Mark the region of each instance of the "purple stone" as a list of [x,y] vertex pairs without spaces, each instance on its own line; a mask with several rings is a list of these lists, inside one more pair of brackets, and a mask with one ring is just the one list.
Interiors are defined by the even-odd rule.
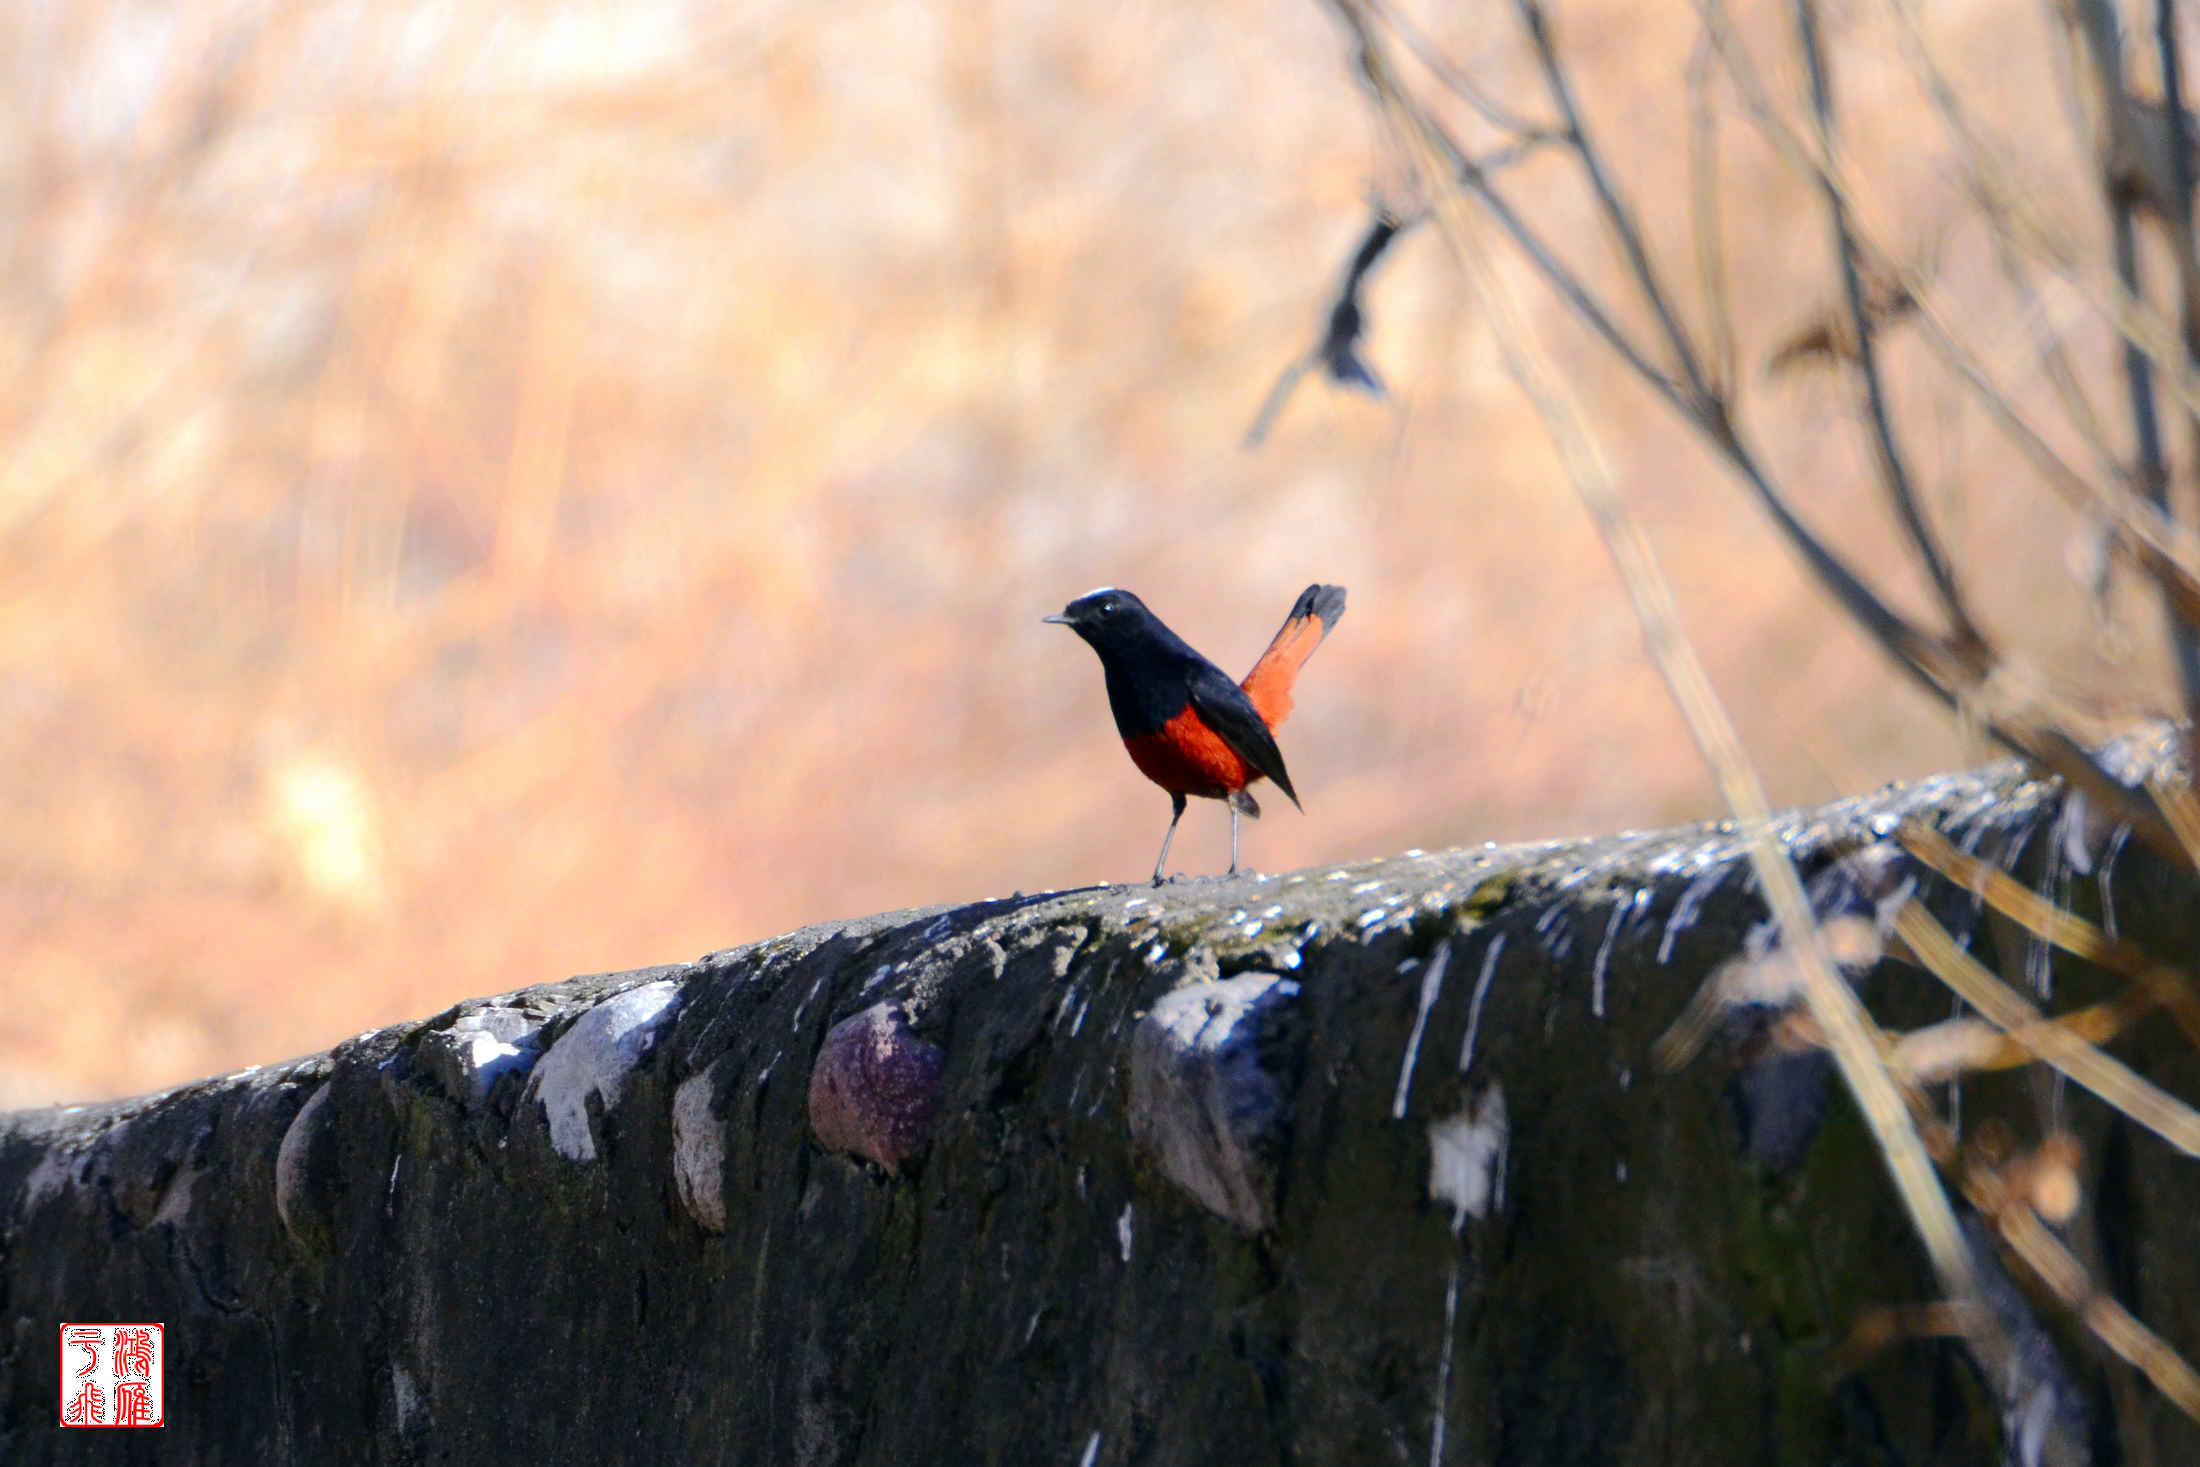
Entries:
[[812,1073],[808,1098],[811,1128],[820,1146],[865,1157],[893,1173],[928,1140],[945,1062],[945,1050],[917,1036],[896,1003],[883,1003],[864,1010],[836,1024],[826,1036]]

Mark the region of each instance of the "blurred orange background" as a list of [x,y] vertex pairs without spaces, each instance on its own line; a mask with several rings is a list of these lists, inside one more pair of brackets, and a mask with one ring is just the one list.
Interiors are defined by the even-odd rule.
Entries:
[[[0,740],[12,776],[0,812],[0,1106],[102,1097],[322,1047],[356,1030],[563,974],[650,964],[868,910],[1144,876],[1168,814],[1117,746],[1091,652],[1039,618],[1097,583],[1129,586],[1215,661],[1242,672],[1308,581],[1346,583],[1352,610],[1307,672],[1283,745],[1306,804],[1247,827],[1248,862],[1269,870],[1466,842],[1585,833],[1715,814],[1714,797],[1595,537],[1429,229],[1406,236],[1371,281],[1369,355],[1394,388],[1386,403],[1307,380],[1259,451],[1239,441],[1275,375],[1312,340],[1376,188],[1400,178],[1333,19],[1314,3],[681,5],[677,3],[79,3],[11,7],[0,163]],[[1677,585],[1686,619],[1780,800],[1813,801],[1978,754],[1837,618],[1729,478],[1512,264]],[[2119,711],[2160,701],[2155,616],[2132,587],[2106,635],[2064,567],[2074,526],[1916,347],[1893,343],[1889,363],[1921,478],[1993,625],[2040,666]],[[1941,249],[1941,288],[2021,403],[2047,400],[1944,148],[1875,11],[1834,17],[1850,145],[1887,209]],[[1696,35],[1692,7],[1599,0],[1555,12],[1585,103],[1690,309],[1684,72]],[[1961,0],[1931,7],[1934,42],[2072,240],[2097,252],[2105,230],[2059,95],[2045,8]],[[1750,369],[1746,420],[1817,524],[1917,607],[1839,377]],[[1734,303],[1752,363],[1830,286],[1822,218],[1720,93]],[[1577,177],[1554,153],[1509,169],[1503,182],[1601,290],[1622,278]],[[1547,116],[1508,9],[1421,7],[1435,42],[1524,112]],[[2050,298],[2118,426],[2106,337],[2069,300]],[[1202,803],[1174,848],[1185,870],[1221,869],[1228,821]],[[1741,8],[1769,70],[1793,83],[1785,4]]]

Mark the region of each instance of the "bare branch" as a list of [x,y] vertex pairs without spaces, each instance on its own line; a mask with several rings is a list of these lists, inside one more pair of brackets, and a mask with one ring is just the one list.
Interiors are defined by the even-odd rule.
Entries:
[[1398,35],[1419,63],[1491,125],[1525,142],[1563,141],[1564,130],[1552,124],[1529,121],[1491,98],[1463,69],[1452,63],[1400,8],[1386,0],[1369,0],[1369,6]]
[[[2104,293],[2083,270],[2066,242],[2034,214],[2023,192],[2010,182],[2007,170],[1972,126],[1926,44],[1912,0],[1888,0],[1902,30],[1904,54],[1955,137],[1971,191],[1992,223],[2011,243],[2042,263],[2163,375],[2164,384],[2188,412],[2200,413],[2200,372],[2189,359],[2177,331],[2120,281]],[[2102,103],[2099,67],[2079,68],[2079,101],[2103,135],[2098,147],[2108,185],[2151,210],[2154,198],[2167,196],[2169,118],[2160,107],[2129,102],[2112,109]],[[1826,168],[1779,120],[1744,54],[1736,46],[1722,51],[1747,101],[1756,88],[1752,109],[1771,143],[1806,173]],[[2074,7],[2093,24],[2107,14],[2095,0],[2065,0],[2056,13],[2068,20]],[[2120,74],[2109,72],[2116,94],[2122,96]]]
[[[1937,536],[1926,521],[1892,423],[1876,355],[1874,315],[1868,306],[1845,201],[1830,167],[1820,178],[1856,345],[1856,366],[1862,382],[1876,463],[1896,515],[1933,584],[1957,644],[1975,654],[1986,641],[1975,623]],[[1808,77],[1820,151],[1830,162],[1836,158],[1836,125],[1829,77],[1812,0],[1795,0],[1796,25]]]
[[2079,1314],[2100,1340],[2143,1374],[2188,1417],[2200,1421],[2200,1374],[2171,1346],[2110,1297],[2095,1290],[2081,1263],[2028,1208],[2011,1208],[1996,1214],[2003,1239],[2034,1273],[2053,1287],[2066,1305]]
[[[1855,200],[1842,186],[1850,204],[1853,237],[1866,253],[1866,263],[1899,277],[1918,302],[1917,320],[1924,336],[1947,365],[1972,387],[1979,402],[2065,500],[2106,518],[2116,531],[2118,548],[2160,582],[2185,616],[2200,612],[2200,549],[2189,532],[2118,478],[2104,483],[2074,471],[2003,396],[1925,293],[1925,282],[1907,273],[1856,219]],[[1994,166],[1931,61],[1907,0],[1892,0],[1907,35],[1905,50],[1933,93],[1971,171],[1974,193],[1988,204],[1991,219],[2010,239],[2041,236],[2019,216],[2022,206]],[[1769,142],[1804,176],[1821,177],[1832,172],[1780,118],[1748,57],[1731,35],[1719,0],[1703,0],[1707,23],[1747,108]],[[2092,295],[2087,298],[2115,320],[2127,339],[2139,342],[2153,361],[2176,350],[2152,314]],[[2149,842],[2158,845],[2165,829],[2151,824]]]
[[2188,1155],[2200,1156],[2200,1114],[2071,1032],[2043,1021],[2037,1009],[1961,948],[1924,907],[1912,899],[1897,917],[1895,930],[1922,964],[1962,999],[2013,1038],[2031,1047],[2038,1058]]
[[1919,862],[1965,890],[1975,893],[1988,905],[2032,933],[2086,961],[2133,979],[2151,1002],[2166,1007],[2188,1038],[2200,1046],[2200,996],[2189,977],[2132,942],[2108,936],[2092,923],[2055,905],[1997,866],[1961,851],[1933,828],[1912,821],[1897,831],[1896,839]]
[[[2074,0],[2071,20],[2086,54],[2080,89],[2098,120],[2101,186],[2112,229],[2116,275],[2123,294],[2136,301],[2143,299],[2136,233],[2141,210],[2163,220],[2179,257],[2181,322],[2174,367],[2127,337],[2122,356],[2133,427],[2138,477],[2144,496],[2168,518],[2173,516],[2169,494],[2171,471],[2155,398],[2152,367],[2188,374],[2195,359],[2196,333],[2200,333],[2200,279],[2193,256],[2191,170],[2183,109],[2175,94],[2177,55],[2172,7],[2157,5],[2158,32],[2165,38],[2162,59],[2164,81],[2173,91],[2159,109],[2160,128],[2141,126],[2155,111],[2137,106],[2124,83],[2121,31],[2115,12],[2100,0]],[[2168,629],[2189,716],[2200,704],[2200,644],[2188,619],[2171,604]],[[2189,436],[2200,446],[2200,406],[2183,393]]]
[[1688,66],[1687,81],[1690,103],[1690,187],[1692,235],[1700,284],[1709,321],[1711,359],[1706,372],[1715,393],[1731,394],[1740,390],[1739,353],[1718,203],[1718,155],[1717,120],[1710,89],[1715,55],[1708,36],[1700,37]]
[[1643,380],[1677,409],[1689,415],[1696,411],[1679,383],[1648,359],[1647,350],[1618,327],[1608,307],[1598,300],[1547,243],[1537,235],[1504,197],[1497,192],[1480,169],[1458,156],[1455,150],[1452,157],[1457,180],[1476,196],[1564,302]]
[[[1848,615],[1883,647],[1907,675],[1954,710],[1979,707],[1993,659],[1975,646],[1964,655],[1898,613],[1802,522],[1742,437],[1725,400],[1710,393],[1692,354],[1681,362],[1691,384],[1676,383],[1655,367],[1465,160],[1439,124],[1421,113],[1423,132],[1405,140],[1443,152],[1460,182],[1484,203],[1544,276],[1633,369],[1706,437],[1739,473],[1781,531]],[[2000,694],[1986,720],[1994,739],[2038,766],[2069,780],[2130,821],[2142,840],[2176,860],[2184,857],[2175,835],[2150,800],[2116,781],[2081,744]],[[1775,116],[1746,57],[1737,57],[1719,0],[1704,0],[1705,27],[1770,137],[1807,171],[1831,176],[1831,169],[1810,167],[1808,153]],[[1374,82],[1382,53],[1353,0],[1334,0],[1359,37],[1361,65]],[[1633,259],[1647,256],[1625,208],[1609,216]],[[2052,451],[2003,403],[2005,421],[2028,436],[2039,452],[2053,461]],[[1898,269],[1884,251],[1873,248],[1874,256],[1890,273]],[[1584,157],[1578,143],[1572,150],[1589,171],[1595,154]],[[2071,476],[2073,483],[2090,489],[2090,482]],[[2200,578],[2193,579],[2193,590],[2200,599]]]
[[[1503,201],[1438,123],[1403,92],[1365,9],[1354,0],[1331,0],[1355,36],[1358,64],[1408,152],[1427,150],[1443,160],[1450,176],[1487,207],[1553,287],[1616,352],[1728,460],[1814,574],[1855,622],[1874,638],[1908,676],[1955,711],[1980,714],[1994,739],[2043,769],[2066,778],[2130,823],[2143,841],[2177,860],[2185,853],[2151,799],[2120,784],[2074,738],[2007,687],[1990,681],[1995,659],[1983,645],[1955,647],[1901,615],[1804,524],[1743,438],[1725,399],[1713,394],[1685,335],[1671,333],[1686,381],[1676,382],[1651,363],[1579,282]],[[1782,151],[1809,175],[1834,176],[1778,121],[1746,57],[1737,57],[1719,0],[1702,0],[1705,24],[1750,108]],[[1620,232],[1623,251],[1647,265],[1647,251],[1627,209],[1607,186],[1607,221]],[[1571,101],[1562,66],[1545,35],[1542,42],[1549,66],[1559,69],[1556,96]],[[1593,149],[1577,140],[1570,149],[1592,176],[1602,171]],[[1855,236],[1888,271],[1898,270],[1860,229]],[[1637,274],[1637,282],[1662,303],[1664,294],[1654,274]],[[1541,18],[1532,0],[1517,0],[1539,31]],[[2022,426],[2004,403],[2007,421]],[[2040,454],[2053,455],[2032,435]]]
[[1669,294],[1658,276],[1638,224],[1610,176],[1600,152],[1588,134],[1565,68],[1558,57],[1540,0],[1514,0],[1537,56],[1550,96],[1564,119],[1567,145],[1577,157],[1625,257],[1643,298],[1657,317],[1675,359],[1675,365],[1690,394],[1702,404],[1715,397],[1695,349],[1671,305]]
[[[2037,1042],[2028,1030],[2009,1034],[1977,1018],[1956,1018],[1902,1034],[1891,1041],[1884,1056],[1896,1072],[1917,1086],[1941,1083],[1972,1073],[2019,1068],[2035,1063]],[[2113,1040],[2153,1004],[2145,993],[2133,990],[2112,1001],[2065,1013],[2044,1022],[2060,1028],[2079,1041],[2097,1045]]]
[[2035,351],[2068,419],[2093,456],[2093,471],[2101,478],[2121,485],[2127,493],[2136,494],[2136,481],[2108,441],[2106,430],[2071,361],[2061,333],[2050,319],[2027,264],[2004,230],[1988,229],[1997,267],[2005,286],[2019,302],[2019,314],[2033,334]]

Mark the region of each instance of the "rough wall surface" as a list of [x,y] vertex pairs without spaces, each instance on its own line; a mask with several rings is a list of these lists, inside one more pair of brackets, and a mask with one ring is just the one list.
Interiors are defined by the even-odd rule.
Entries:
[[[1845,1096],[1793,1126],[1779,1171],[1748,1155],[1730,1057],[1659,1075],[1650,1043],[1763,914],[1731,831],[1704,827],[1564,845],[1419,854],[1331,871],[1069,891],[824,925],[675,967],[578,979],[481,1000],[308,1057],[126,1102],[0,1116],[0,1460],[9,1463],[1118,1463],[1923,1464],[1997,1460],[1996,1400],[1956,1344],[1923,1338],[1852,1356],[1842,1346],[1867,1310],[1930,1298],[1931,1278]],[[2191,895],[2133,842],[2089,840],[2055,788],[1995,768],[1794,817],[1783,832],[1806,869],[1914,811],[2170,954],[2193,950]],[[2052,1107],[2086,1143],[2092,1199],[2081,1238],[2125,1301],[2188,1356],[2200,1348],[2200,1196],[2189,1162],[2085,1096],[2015,1077],[1965,1086],[1965,1124],[1999,1113],[2024,1137]],[[164,1321],[169,1423],[160,1431],[60,1431],[55,1424],[61,1320]],[[2200,1462],[2200,1437],[2050,1306],[2040,1336],[2076,1389],[2090,1461]],[[1941,1020],[1951,1003],[1927,976],[1889,963],[1866,981],[1882,1023]],[[2027,949],[1962,893],[1931,887],[1933,907],[2008,971],[2027,972]],[[2171,1090],[2200,1095],[2191,1052],[2156,1018],[2119,1051]],[[2107,988],[2094,974],[2057,966],[2058,1005]]]

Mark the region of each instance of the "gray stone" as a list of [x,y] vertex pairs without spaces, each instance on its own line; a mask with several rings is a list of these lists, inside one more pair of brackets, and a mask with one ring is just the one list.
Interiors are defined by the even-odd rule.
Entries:
[[328,1161],[333,1152],[328,1136],[330,1088],[324,1085],[316,1089],[285,1130],[277,1154],[274,1198],[278,1219],[293,1238],[309,1247],[326,1249],[334,1222]]
[[684,1081],[674,1093],[671,1117],[675,1178],[681,1202],[698,1224],[712,1233],[725,1233],[727,1224],[724,1174],[728,1144],[724,1120],[714,1109],[716,1092],[722,1075],[729,1067],[722,1061]]
[[498,1080],[508,1073],[527,1074],[540,1054],[541,1017],[518,1008],[490,1005],[467,1010],[443,1028],[430,1030],[421,1037],[418,1050],[421,1060],[442,1082],[447,1093],[470,1106],[481,1105]]
[[588,1107],[593,1100],[607,1113],[618,1105],[629,1075],[649,1052],[659,1029],[679,995],[679,985],[667,979],[631,987],[593,1006],[557,1039],[530,1076],[525,1096],[542,1107],[554,1149],[572,1161],[595,1161],[597,1150]]
[[1240,1227],[1258,1232],[1274,1226],[1282,1130],[1286,1120],[1286,1088],[1263,1062],[1264,1039],[1271,1049],[1300,985],[1270,972],[1180,987],[1158,999],[1132,1032],[1129,1123],[1134,1139],[1154,1156],[1162,1172],[1202,1206]]

